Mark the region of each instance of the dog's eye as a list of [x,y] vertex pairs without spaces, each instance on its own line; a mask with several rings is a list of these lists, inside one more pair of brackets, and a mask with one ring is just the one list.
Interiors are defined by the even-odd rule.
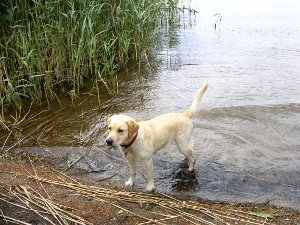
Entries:
[[118,129],[118,132],[121,133],[125,130],[122,129]]
[[111,130],[111,127],[108,127],[108,130]]

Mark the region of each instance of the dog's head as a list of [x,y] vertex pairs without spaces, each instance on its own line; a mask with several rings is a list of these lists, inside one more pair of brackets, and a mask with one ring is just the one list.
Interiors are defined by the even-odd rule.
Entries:
[[108,120],[108,128],[107,132],[106,143],[111,146],[117,147],[123,145],[127,145],[132,139],[134,134],[138,131],[139,127],[139,126],[136,121],[132,118],[128,116],[124,115],[113,115],[115,116],[111,116]]

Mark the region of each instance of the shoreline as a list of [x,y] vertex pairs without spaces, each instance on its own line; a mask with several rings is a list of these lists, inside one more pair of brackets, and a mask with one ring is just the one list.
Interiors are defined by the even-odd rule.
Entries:
[[[23,224],[38,224],[44,222],[48,219],[56,224],[58,220],[65,221],[62,211],[69,212],[68,217],[73,218],[79,225],[81,220],[82,224],[190,224],[204,224],[208,223],[215,224],[292,224],[296,224],[300,222],[300,213],[289,209],[279,208],[266,204],[234,203],[224,203],[199,200],[192,200],[185,198],[178,198],[173,196],[157,193],[148,194],[125,190],[113,185],[107,186],[91,180],[87,181],[77,180],[61,172],[55,170],[48,165],[42,162],[36,162],[21,160],[14,160],[0,159],[0,195],[1,193],[0,202],[1,215],[0,221],[4,222],[23,221]],[[57,209],[52,208],[52,212],[38,214],[35,210],[41,210],[41,206],[37,207],[37,204],[44,204],[43,201],[53,204]],[[24,208],[20,208],[21,203],[19,199],[23,199],[26,203],[26,195],[30,200],[34,199],[36,195],[40,196],[39,201],[28,205],[23,205]]]

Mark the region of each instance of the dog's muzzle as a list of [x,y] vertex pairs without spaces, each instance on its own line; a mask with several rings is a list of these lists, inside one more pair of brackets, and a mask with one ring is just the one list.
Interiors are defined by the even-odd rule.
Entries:
[[113,144],[113,140],[111,139],[106,139],[106,141],[107,145],[112,146]]

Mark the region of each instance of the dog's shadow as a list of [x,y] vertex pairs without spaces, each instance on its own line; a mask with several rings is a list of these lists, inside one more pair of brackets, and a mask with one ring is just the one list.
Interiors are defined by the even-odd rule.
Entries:
[[193,192],[198,190],[199,186],[199,182],[198,182],[195,170],[190,172],[189,170],[188,172],[188,160],[186,159],[184,159],[179,165],[172,173],[172,191],[179,192]]

